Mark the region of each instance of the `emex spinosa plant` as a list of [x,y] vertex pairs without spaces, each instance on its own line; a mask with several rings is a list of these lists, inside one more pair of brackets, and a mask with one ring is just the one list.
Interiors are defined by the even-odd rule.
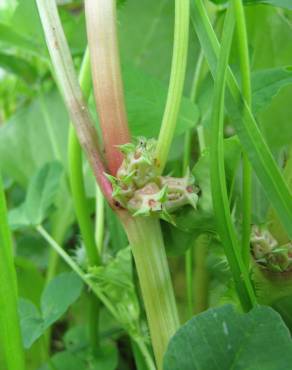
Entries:
[[[291,315],[286,309],[291,294],[292,266],[292,205],[290,187],[292,155],[287,160],[283,176],[255,118],[249,49],[243,0],[230,0],[219,12],[215,11],[214,28],[210,22],[203,0],[175,0],[174,36],[171,69],[164,112],[158,137],[132,137],[126,110],[118,44],[116,0],[84,0],[88,48],[85,52],[78,78],[55,0],[35,0],[50,56],[53,74],[71,119],[68,144],[68,174],[73,204],[85,251],[78,250],[72,259],[42,224],[42,216],[30,222],[57,253],[51,255],[47,274],[48,290],[53,284],[59,254],[88,287],[89,311],[86,315],[89,322],[90,360],[102,358],[102,347],[99,329],[99,315],[103,305],[129,336],[138,369],[161,370],[196,369],[211,370],[235,368],[242,369],[241,364],[252,370],[254,359],[245,353],[267,353],[267,358],[260,357],[261,370],[285,370],[285,363],[291,363],[291,342],[284,324],[273,310],[258,304],[270,305],[280,312],[288,326]],[[237,304],[245,314],[239,314],[229,306],[215,308],[195,317],[181,327],[165,246],[169,239],[162,233],[161,221],[177,232],[187,236],[185,262],[189,316],[205,310],[208,292],[207,254],[210,243],[222,245],[225,255],[219,263],[224,263],[226,258],[233,280],[225,299]],[[208,126],[199,125],[197,132],[197,163],[191,171],[193,130],[185,130],[183,157],[179,175],[175,176],[166,166],[173,141],[184,91],[190,32],[195,30],[201,49],[194,71],[191,96],[193,103],[198,99],[200,83],[212,75],[214,79]],[[17,317],[17,293],[15,271],[11,261],[12,244],[8,226],[3,186],[0,182],[0,216],[4,221],[0,228],[0,240],[5,247],[0,252],[0,303],[4,304],[3,296],[10,289],[11,293],[7,308],[0,314],[0,325],[7,338],[3,351],[8,370],[25,370],[25,363]],[[123,264],[131,265],[130,256],[120,251],[113,261],[105,263],[103,251],[104,229],[104,200],[116,215],[128,238],[139,282],[139,290],[133,285]],[[252,180],[254,171],[271,204],[264,225],[252,220]],[[25,342],[28,347],[44,333],[46,354],[50,351],[50,325],[66,311],[53,306],[57,313],[53,320],[44,303],[49,298],[44,292],[38,319],[42,327],[35,336],[29,334]],[[83,150],[96,180],[96,224],[94,230],[86,194],[82,155]],[[37,321],[31,305],[22,302],[22,329]],[[92,87],[100,129],[98,134],[88,106]],[[269,331],[273,323],[278,326],[274,336],[283,345],[270,352]],[[232,142],[224,138],[225,116],[236,130]],[[240,203],[232,198],[239,166],[241,171]],[[235,44],[238,76],[234,75],[229,63],[233,40]],[[215,24],[224,13],[224,21],[220,45],[214,30]],[[265,104],[274,93],[272,88],[257,105]],[[226,145],[235,145],[236,152],[227,153]],[[144,327],[142,318],[144,307],[148,326]],[[193,288],[196,294],[196,308],[193,302]],[[139,305],[140,289],[144,306]],[[263,329],[254,335],[257,325]],[[200,217],[204,207],[208,210]],[[199,235],[191,232],[200,229]],[[204,162],[204,172],[199,168]]]

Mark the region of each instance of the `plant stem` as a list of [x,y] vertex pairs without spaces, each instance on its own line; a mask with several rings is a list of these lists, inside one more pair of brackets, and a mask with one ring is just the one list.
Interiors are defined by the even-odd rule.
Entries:
[[0,314],[0,343],[4,357],[5,367],[10,370],[24,370],[25,366],[24,351],[23,351],[17,305],[17,280],[13,257],[13,250],[11,236],[8,224],[6,203],[4,191],[1,174],[0,175],[0,257],[0,305],[1,309]]
[[[99,264],[100,260],[99,254],[95,243],[94,234],[94,229],[92,221],[91,222],[90,212],[88,208],[83,177],[82,160],[82,152],[74,127],[70,124],[68,152],[69,168],[69,174],[70,184],[74,206],[77,218],[87,255],[89,265],[92,266]],[[91,87],[90,70],[90,63],[88,49],[85,53],[80,72],[79,79],[81,88],[86,100],[88,99]]]
[[[99,253],[95,241],[93,224],[91,219],[86,196],[82,164],[82,151],[73,125],[70,125],[69,134],[68,156],[69,168],[69,176],[73,202],[81,234],[85,248],[88,260],[88,265],[91,266],[99,265],[101,261]],[[98,327],[99,319],[99,303],[95,295],[90,294],[89,299],[89,311],[88,315],[89,319],[89,334],[91,346],[94,352],[96,350],[99,344]],[[79,76],[79,82],[86,101],[89,98],[91,87],[90,64],[89,53],[86,49],[83,60]]]
[[165,166],[172,141],[174,133],[181,100],[183,94],[183,90],[185,75],[187,58],[189,31],[189,22],[190,0],[175,0],[175,18],[174,41],[172,62],[170,79],[167,100],[157,145],[157,164],[161,173],[162,173]]
[[[236,21],[239,58],[240,64],[242,87],[242,93],[247,105],[251,108],[252,102],[250,68],[247,33],[244,10],[242,0],[233,0],[233,3]],[[243,181],[242,186],[243,196],[242,200],[243,206],[243,215],[242,238],[242,252],[243,260],[247,267],[249,267],[250,259],[250,242],[251,224],[252,202],[252,169],[248,159],[247,154],[243,150]]]
[[85,6],[88,41],[90,50],[93,82],[96,104],[101,126],[105,151],[105,155],[110,173],[115,175],[123,160],[123,156],[117,146],[123,144],[130,142],[130,138],[125,107],[121,74],[120,69],[120,60],[118,50],[118,46],[116,24],[116,0],[85,0]]
[[96,211],[95,232],[95,242],[100,255],[102,255],[103,248],[104,232],[104,198],[102,193],[98,185],[96,187]]
[[208,308],[208,293],[209,275],[208,271],[206,267],[206,263],[208,252],[210,240],[210,236],[207,234],[201,234],[197,239],[195,243],[195,266],[194,279],[195,303],[194,310],[195,314],[202,312]]
[[144,341],[140,340],[141,339],[136,339],[133,344],[136,344],[140,351],[145,361],[146,366],[147,364],[147,369],[150,370],[156,370],[156,368],[151,355],[150,354],[148,349]]
[[[185,274],[187,290],[187,296],[188,312],[190,317],[192,317],[193,313],[194,302],[193,297],[193,247],[192,244],[185,254]],[[200,78],[203,62],[203,54],[201,50],[198,59],[194,75],[190,97],[192,102],[196,101],[199,85]],[[190,163],[191,151],[191,130],[189,130],[185,133],[184,144],[183,171],[184,176]]]
[[215,80],[214,95],[211,122],[212,133],[211,138],[210,152],[211,166],[211,183],[213,203],[218,229],[233,276],[240,301],[244,310],[248,310],[252,308],[256,302],[254,293],[245,264],[243,262],[242,257],[239,251],[237,237],[235,229],[233,225],[229,207],[229,203],[226,182],[224,163],[223,129],[224,121],[224,105],[226,76],[231,45],[234,27],[234,14],[233,3],[230,3],[224,24],[221,47]]
[[106,171],[99,148],[98,137],[88,109],[81,91],[76,75],[70,51],[60,20],[55,0],[36,0],[48,47],[56,76],[57,81],[73,123],[81,145],[86,153],[94,173],[95,177],[108,201],[112,204],[112,188],[104,173]]
[[169,340],[179,327],[179,321],[171,279],[166,256],[159,220],[151,217],[147,218],[135,217],[136,218],[124,217],[122,220],[131,245],[137,269],[148,321],[157,367],[160,370],[162,369],[163,359]]

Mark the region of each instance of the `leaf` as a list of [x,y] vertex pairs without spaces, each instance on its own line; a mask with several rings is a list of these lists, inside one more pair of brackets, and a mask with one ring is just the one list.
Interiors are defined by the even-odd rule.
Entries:
[[257,5],[261,4],[270,5],[277,7],[281,7],[290,10],[292,10],[292,4],[290,0],[244,0],[244,3],[247,5]]
[[30,348],[33,343],[44,333],[45,329],[42,317],[36,306],[29,300],[20,297],[19,302],[19,312],[23,344],[26,349]]
[[14,229],[23,227],[39,225],[48,215],[53,205],[57,193],[59,189],[61,177],[63,169],[59,162],[55,161],[55,162],[48,163],[41,168],[32,178],[29,184],[25,200],[18,208],[12,210],[9,215],[10,226]]
[[246,314],[239,314],[232,305],[225,305],[219,308],[211,309],[195,317],[182,326],[170,341],[164,360],[164,370],[229,370],[273,370],[286,369],[288,364],[292,362],[292,344],[289,332],[279,315],[270,307],[258,306]]
[[55,160],[61,161],[66,169],[68,125],[68,117],[60,96],[55,89],[42,97],[40,97],[27,106],[17,111],[5,124],[0,126],[0,167],[4,174],[10,177],[15,181],[24,186],[28,183],[32,175],[42,166],[46,163]]
[[[157,137],[159,133],[161,123],[164,111],[167,94],[167,86],[162,83],[157,79],[149,75],[143,71],[131,66],[128,62],[124,67],[123,71],[127,108],[130,127],[133,136]],[[195,126],[199,117],[199,112],[197,106],[188,99],[183,96],[179,114],[175,134],[176,136]]]
[[18,56],[12,55],[8,53],[0,52],[0,64],[1,68],[7,70],[7,71],[16,75],[21,78],[22,78],[28,83],[34,83],[37,79],[38,78],[37,71],[32,64],[31,64],[24,58]]
[[270,104],[271,100],[276,96],[283,87],[288,85],[292,83],[292,67],[291,66],[287,67],[275,68],[265,70],[261,70],[257,71],[252,74],[252,89],[253,99],[252,97],[253,105],[253,109],[254,115],[260,111]]
[[[84,362],[79,358],[75,355],[69,351],[65,351],[57,353],[56,354],[52,356],[50,360],[54,367],[58,370],[79,370],[83,369],[86,370]],[[47,364],[43,366],[42,366],[40,370],[51,370],[52,368],[51,364]]]
[[[94,357],[91,352],[87,350],[83,350],[74,352],[70,351],[66,351],[60,352],[51,357],[51,363],[55,366],[57,370],[116,370],[118,363],[118,352],[116,347],[113,343],[109,342],[102,342],[99,347]],[[46,364],[48,365],[43,366],[40,370],[51,370],[51,364]]]
[[[234,125],[237,133],[242,145],[247,153],[254,170],[264,190],[268,196],[271,203],[291,238],[292,232],[291,228],[292,210],[291,194],[275,161],[262,135],[252,114],[244,102],[238,85],[234,76],[229,68],[227,74],[226,107]],[[207,15],[201,1],[192,2],[193,10],[192,15],[194,20],[194,24],[208,63],[213,74],[215,74],[218,56],[220,49],[216,36],[211,26]]]
[[29,348],[47,329],[50,326],[62,316],[73,303],[77,300],[81,293],[83,286],[83,284],[79,277],[73,272],[63,273],[54,278],[43,291],[41,299],[41,314],[32,302],[26,299],[20,299],[19,304],[19,313],[21,321],[21,326],[23,341],[25,348]]
[[29,185],[25,201],[25,211],[29,221],[33,225],[37,225],[41,223],[47,216],[49,211],[53,204],[59,186],[61,174],[63,169],[59,162],[51,162],[42,167],[32,179]]
[[48,327],[54,322],[58,320],[67,310],[69,306],[75,302],[80,295],[83,287],[83,284],[80,278],[74,273],[70,272],[61,274],[52,280],[45,289],[42,295],[41,300],[41,309],[45,324]]
[[[258,5],[262,4],[267,5],[271,5],[277,7],[281,7],[290,10],[292,10],[292,5],[290,0],[243,0],[244,4],[247,5]],[[220,5],[225,4],[229,1],[227,0],[209,0],[216,4]]]
[[120,323],[127,328],[132,335],[136,335],[139,334],[139,328],[138,321],[140,313],[139,304],[134,285],[132,275],[132,256],[130,247],[128,246],[117,253],[116,257],[109,261],[107,265],[90,268],[90,276],[92,280],[98,287],[109,299],[115,307]]

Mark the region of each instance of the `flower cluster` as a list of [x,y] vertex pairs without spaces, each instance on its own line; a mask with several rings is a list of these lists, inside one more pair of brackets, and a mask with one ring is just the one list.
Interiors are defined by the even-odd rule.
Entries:
[[276,240],[271,234],[265,226],[253,226],[252,230],[251,241],[252,251],[256,262],[271,271],[278,272],[292,271],[292,243],[290,242],[284,245],[280,245]]
[[118,202],[120,206],[126,209],[135,216],[140,215],[147,216],[156,214],[170,222],[172,221],[170,213],[182,206],[189,204],[196,208],[198,197],[198,188],[194,186],[194,177],[188,172],[184,178],[177,178],[169,176],[160,176],[155,157],[156,149],[156,140],[140,138],[136,144],[126,144],[119,147],[124,156],[124,160],[115,177],[107,175],[113,186],[113,198]]

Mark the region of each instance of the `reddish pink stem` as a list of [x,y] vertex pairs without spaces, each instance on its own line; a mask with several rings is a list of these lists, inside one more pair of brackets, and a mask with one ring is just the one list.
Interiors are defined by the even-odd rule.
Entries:
[[105,156],[110,173],[115,175],[122,162],[123,156],[116,146],[130,142],[130,137],[124,100],[122,79],[121,76],[116,25],[116,0],[86,0],[85,5],[87,28],[88,40],[90,52],[93,82],[95,98],[101,126],[105,151]]

